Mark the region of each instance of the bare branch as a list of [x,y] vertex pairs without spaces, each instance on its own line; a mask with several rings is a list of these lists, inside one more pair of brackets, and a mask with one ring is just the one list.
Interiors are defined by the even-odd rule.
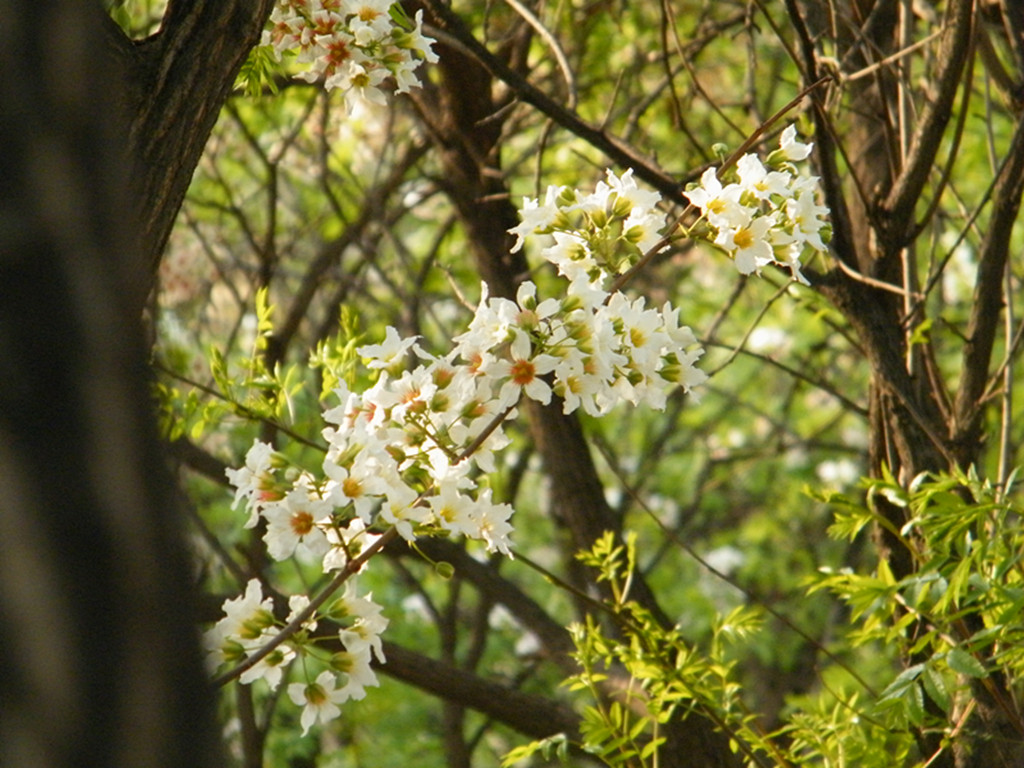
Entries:
[[969,464],[976,460],[981,440],[982,395],[988,381],[992,351],[1003,308],[1002,303],[1003,276],[1009,252],[1010,239],[1019,210],[1024,186],[1024,120],[1019,120],[993,195],[993,210],[980,251],[971,314],[965,343],[963,347],[960,380],[955,402],[955,442],[961,464]]
[[973,31],[973,0],[957,0],[949,5],[945,31],[937,56],[941,66],[935,78],[934,92],[924,109],[911,143],[903,168],[882,206],[886,213],[885,222],[898,230],[887,233],[890,237],[889,248],[897,250],[906,244],[906,238],[913,233],[913,211],[929,176],[952,114],[956,93],[960,85]]

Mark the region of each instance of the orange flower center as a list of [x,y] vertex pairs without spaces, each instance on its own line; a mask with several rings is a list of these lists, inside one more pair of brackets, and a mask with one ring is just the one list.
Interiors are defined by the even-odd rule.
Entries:
[[513,382],[520,386],[524,386],[532,382],[536,376],[535,366],[532,362],[524,360],[518,360],[512,364],[510,371],[510,375]]
[[293,531],[296,535],[302,537],[309,533],[313,527],[313,516],[308,512],[302,511],[295,514],[291,517],[290,524]]

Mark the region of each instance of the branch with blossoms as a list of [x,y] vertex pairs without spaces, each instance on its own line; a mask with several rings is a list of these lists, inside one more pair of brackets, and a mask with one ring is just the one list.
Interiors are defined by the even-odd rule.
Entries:
[[[827,219],[828,209],[819,203],[817,177],[800,175],[794,163],[806,160],[813,146],[797,140],[795,126],[789,126],[782,133],[779,147],[763,162],[754,154],[744,154],[737,159],[735,167],[736,181],[723,184],[720,171],[713,166],[704,172],[698,185],[684,192],[688,199],[701,210],[701,220],[687,233],[692,237],[700,236],[724,251],[732,259],[740,274],[759,273],[770,264],[788,268],[795,280],[808,285],[801,271],[801,260],[807,252],[825,253],[831,232]],[[695,229],[705,223],[707,230],[702,233]]]
[[394,80],[396,93],[405,93],[420,84],[416,71],[422,60],[435,63],[438,59],[431,47],[434,41],[422,33],[422,10],[412,20],[406,16],[400,5],[390,0],[280,0],[274,9],[261,41],[262,46],[269,46],[278,62],[285,56],[294,56],[296,61],[309,66],[296,76],[308,82],[322,81],[327,90],[341,90],[345,95],[380,104],[388,103],[381,85],[389,78]]
[[[225,616],[205,635],[212,665],[233,665],[217,682],[264,680],[275,689],[290,664],[300,665],[304,681],[289,684],[288,695],[302,709],[303,730],[338,716],[342,702],[364,698],[366,688],[377,684],[370,658],[385,662],[380,636],[389,623],[370,594],[359,595],[355,577],[389,540],[460,536],[483,542],[487,550],[511,556],[512,506],[495,502],[486,477],[496,469],[496,455],[511,442],[503,429],[524,397],[548,405],[557,395],[566,414],[579,410],[599,418],[624,401],[663,410],[672,390],[695,391],[708,377],[696,366],[704,351],[670,302],[657,309],[620,291],[617,279],[651,254],[667,247],[667,225],[659,194],[640,189],[629,170],[619,176],[610,171],[589,194],[562,186],[549,187],[543,199],[524,199],[513,251],[530,239],[543,240],[539,253],[550,266],[551,279],[522,283],[514,300],[489,296],[486,283],[469,326],[440,357],[421,349],[418,337],[403,338],[390,326],[381,342],[357,349],[377,380],[358,393],[342,383],[333,392],[339,404],[323,413],[326,453],[317,472],[294,468],[267,443],[254,442],[243,467],[226,472],[248,514],[246,529],[264,521],[266,550],[275,561],[294,557],[317,565],[332,580],[317,596],[291,596],[286,626],[279,628],[271,598],[264,598],[258,580],[250,581],[243,596],[224,603]],[[814,179],[799,176],[794,165],[811,151],[789,128],[765,164],[750,154],[737,161],[738,181],[723,185],[714,168],[687,194],[703,215],[682,234],[725,250],[745,275],[772,263],[788,268],[798,280],[801,254],[824,249],[824,209],[814,203]],[[312,631],[322,619],[338,623],[344,653],[319,649]],[[419,363],[405,368],[410,353]],[[330,599],[344,585],[342,597]]]

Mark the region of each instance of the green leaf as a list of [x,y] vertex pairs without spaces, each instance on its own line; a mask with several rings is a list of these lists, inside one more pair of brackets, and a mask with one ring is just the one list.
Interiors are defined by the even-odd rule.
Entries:
[[277,62],[272,46],[267,46],[257,46],[251,49],[246,60],[243,64],[236,79],[236,87],[242,88],[249,97],[256,98],[263,94],[264,88],[272,93],[278,93],[278,88],[273,76]]
[[945,680],[940,672],[930,665],[925,667],[922,677],[922,682],[925,690],[928,695],[944,712],[950,713],[952,705],[952,700]]
[[988,674],[980,661],[968,652],[960,648],[953,648],[948,653],[946,659],[950,668],[956,672],[975,678],[983,678]]
[[924,701],[924,694],[921,686],[919,682],[915,681],[907,690],[904,699],[906,705],[908,718],[913,725],[920,726],[923,724],[925,718]]
[[905,670],[888,686],[882,692],[879,699],[879,703],[885,702],[899,698],[905,695],[907,689],[914,685],[914,682],[917,678],[925,669],[925,664],[918,664],[910,667]]
[[915,327],[908,343],[912,346],[927,343],[929,338],[929,332],[932,326],[932,318],[927,318]]
[[412,30],[414,26],[413,20],[410,18],[401,4],[396,2],[389,9],[389,16],[396,25],[407,30]]
[[539,752],[545,760],[550,760],[553,753],[563,765],[568,765],[568,749],[569,743],[566,734],[560,733],[513,749],[504,756],[501,763],[502,768],[507,768],[530,758]]

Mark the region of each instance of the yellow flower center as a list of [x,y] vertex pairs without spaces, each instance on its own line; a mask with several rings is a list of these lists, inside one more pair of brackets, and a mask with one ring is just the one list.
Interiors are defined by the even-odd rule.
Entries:
[[342,490],[346,497],[352,499],[360,497],[363,493],[363,488],[360,481],[351,477],[347,477],[342,483]]
[[750,247],[753,243],[753,235],[748,229],[744,228],[739,230],[734,234],[733,241],[738,249],[745,249]]

